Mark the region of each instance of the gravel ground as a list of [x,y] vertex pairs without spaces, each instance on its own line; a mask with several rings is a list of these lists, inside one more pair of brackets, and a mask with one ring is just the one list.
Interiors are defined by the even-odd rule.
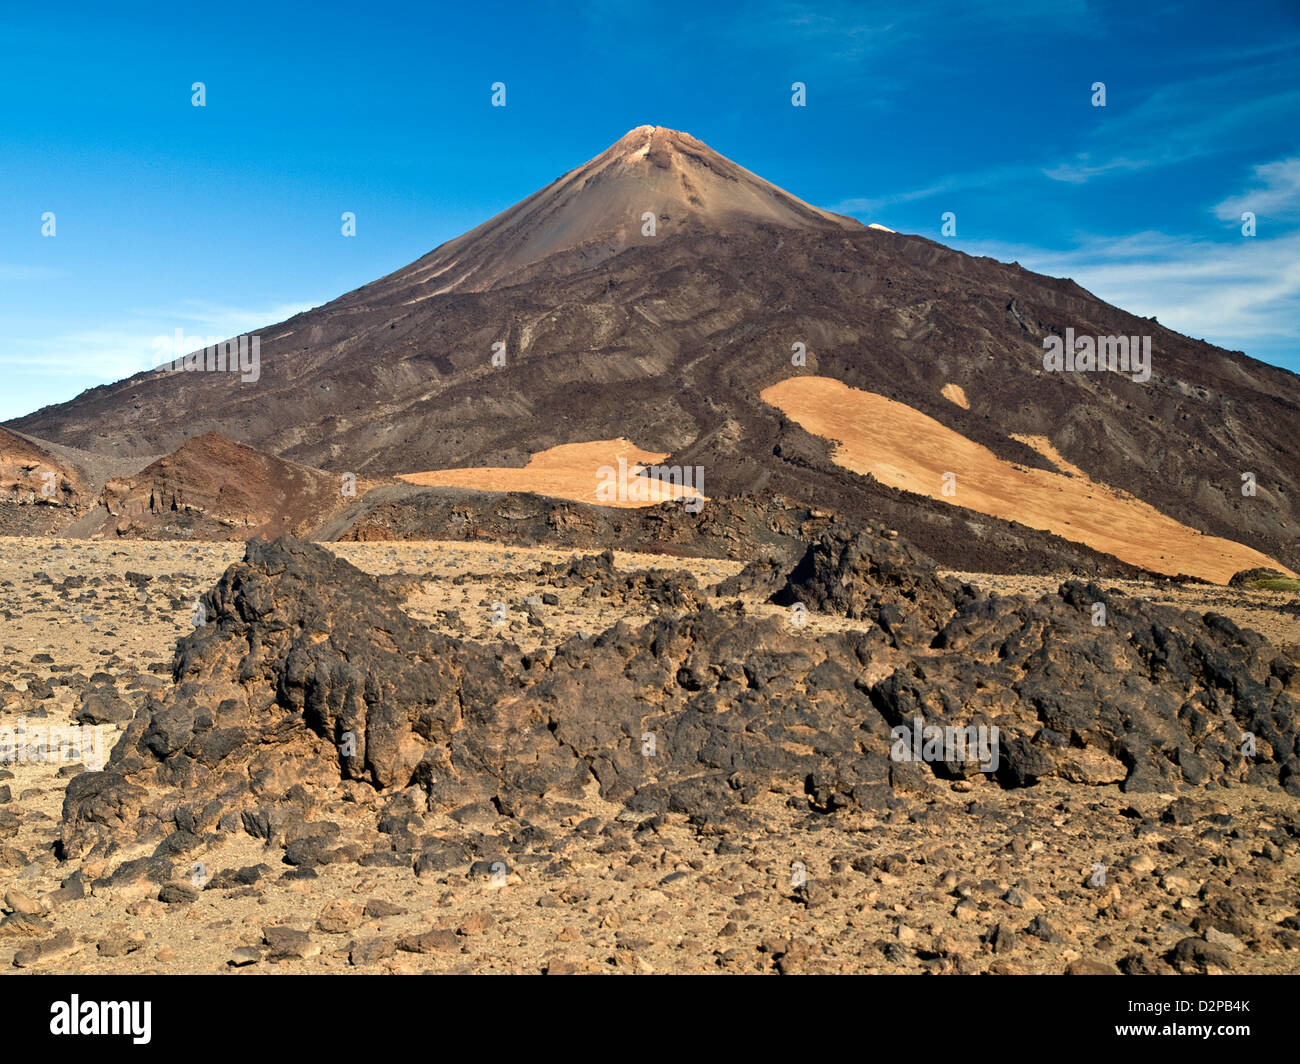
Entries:
[[[23,762],[0,766],[0,956],[0,971],[228,973],[288,972],[1048,972],[1300,972],[1300,801],[1279,791],[1237,785],[1174,795],[1125,795],[1115,786],[1084,787],[1055,780],[1009,792],[984,779],[926,782],[883,809],[818,815],[800,793],[765,793],[753,802],[747,828],[704,834],[671,813],[653,823],[626,821],[592,791],[565,810],[546,862],[503,858],[507,868],[427,872],[340,862],[305,871],[281,863],[282,850],[240,833],[187,855],[191,890],[144,881],[94,886],[105,861],[58,861],[55,848],[64,788],[79,766]],[[244,549],[238,544],[112,543],[0,538],[0,725],[69,724],[106,687],[129,709],[169,681],[172,644],[190,628],[195,600]],[[532,624],[528,601],[544,590],[530,579],[542,562],[565,562],[574,553],[472,544],[328,544],[362,570],[399,579],[412,617],[450,634],[483,641],[508,639],[526,647],[650,616],[644,603],[595,603],[565,588]],[[1108,582],[1166,603],[1223,612],[1280,642],[1296,639],[1291,595]],[[346,824],[348,811],[375,811],[387,801],[362,784],[340,784],[330,818]],[[739,570],[735,561],[673,560],[706,587]],[[965,575],[1008,592],[1052,590],[1058,580]],[[666,559],[619,554],[620,570],[662,566]],[[812,615],[810,631],[852,625],[848,620]],[[492,624],[497,602],[506,604],[505,624]]]

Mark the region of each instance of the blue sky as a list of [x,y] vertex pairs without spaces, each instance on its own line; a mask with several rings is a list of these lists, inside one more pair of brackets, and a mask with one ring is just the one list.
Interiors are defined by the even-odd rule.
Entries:
[[[113,5],[96,12],[56,4],[7,4],[0,18],[0,418],[12,417],[153,365],[158,335],[229,336],[263,327],[402,266],[585,161],[640,123],[684,129],[739,163],[813,203],[1057,276],[1069,276],[1107,300],[1179,330],[1300,372],[1300,0],[1234,4],[1004,0],[987,12],[966,0],[808,4],[759,1],[727,12],[696,2],[496,4]],[[792,82],[807,84],[807,107],[790,106]],[[507,107],[490,107],[491,84],[506,83]],[[340,235],[342,212],[356,212],[357,236]],[[1257,213],[1256,236],[1242,236],[1240,214]],[[942,213],[956,214],[956,237],[941,236]],[[205,82],[206,107],[191,106],[193,82]],[[1095,81],[1106,83],[1106,107],[1091,106]],[[43,213],[55,212],[55,236],[41,236]]]

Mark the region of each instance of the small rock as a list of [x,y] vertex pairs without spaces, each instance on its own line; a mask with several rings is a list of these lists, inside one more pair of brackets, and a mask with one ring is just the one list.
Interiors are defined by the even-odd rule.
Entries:
[[369,966],[394,955],[396,944],[392,938],[377,937],[361,942],[353,943],[350,948],[349,961],[354,966]]
[[15,912],[0,920],[0,938],[8,936],[35,937],[48,933],[51,929],[50,925],[46,920],[20,912]]
[[1138,854],[1129,859],[1127,866],[1128,870],[1136,875],[1144,875],[1153,871],[1156,866],[1155,860],[1149,854]]
[[327,904],[318,918],[317,929],[325,933],[338,934],[347,933],[359,926],[363,918],[363,909],[357,904],[341,899],[335,899]]
[[1205,940],[1211,946],[1229,953],[1238,953],[1244,949],[1244,944],[1235,936],[1229,933],[1221,931],[1211,926],[1204,933]]
[[486,912],[478,912],[470,915],[457,927],[456,934],[466,936],[482,932],[495,925],[495,920],[491,914]]
[[459,945],[455,933],[449,930],[433,929],[420,934],[404,936],[398,939],[396,946],[397,950],[420,954],[427,954],[458,949]]
[[1119,971],[1111,964],[1094,959],[1081,958],[1071,962],[1067,967],[1064,974],[1071,975],[1119,975]]
[[284,926],[275,926],[263,928],[263,939],[268,947],[267,960],[277,961],[308,958],[320,954],[320,946],[312,940],[308,932]]
[[123,927],[120,932],[110,934],[99,940],[97,947],[99,955],[106,958],[118,958],[144,948],[146,944],[145,938],[139,932],[127,933]]
[[1231,963],[1228,955],[1200,938],[1189,937],[1181,940],[1167,955],[1167,959],[1174,968],[1183,974],[1208,973],[1214,971],[1227,972]]
[[35,900],[30,898],[16,887],[11,887],[5,892],[4,899],[5,906],[13,912],[29,916],[39,916],[43,914],[44,910],[41,904]]
[[172,882],[161,887],[158,896],[158,900],[166,904],[174,904],[178,905],[191,904],[196,901],[199,895],[199,891],[188,883]]
[[53,937],[19,951],[14,955],[13,962],[16,967],[31,967],[44,962],[63,960],[78,951],[80,947],[73,938],[71,931],[63,930]]
[[1007,923],[999,923],[989,931],[984,940],[989,944],[995,954],[1009,953],[1018,947],[1017,937]]

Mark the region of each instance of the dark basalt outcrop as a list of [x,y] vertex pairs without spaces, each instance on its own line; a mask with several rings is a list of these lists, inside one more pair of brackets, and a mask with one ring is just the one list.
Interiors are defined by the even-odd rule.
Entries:
[[798,602],[815,611],[842,615],[854,620],[873,619],[897,639],[902,627],[906,627],[914,642],[942,625],[962,591],[957,581],[939,576],[932,560],[906,541],[894,536],[865,533],[840,525],[823,533],[805,552],[772,600],[788,606]]
[[646,603],[665,609],[687,610],[702,607],[706,601],[693,575],[682,570],[668,572],[656,569],[625,572],[615,568],[613,551],[607,550],[599,554],[576,558],[565,564],[543,563],[535,578],[545,585],[560,588],[581,587],[583,597],[600,598],[619,604]]
[[[700,513],[692,513],[676,502],[638,508],[613,508],[523,493],[499,493],[452,488],[428,488],[390,499],[382,492],[363,500],[344,526],[326,525],[315,538],[349,541],[420,540],[488,540],[505,543],[648,552],[681,556],[751,558],[759,554],[799,552],[837,517],[837,512],[770,491],[739,495],[714,495]],[[1117,559],[1028,526],[955,510],[950,505],[864,480],[859,487],[872,495],[865,509],[872,521],[905,530],[909,540],[933,556],[968,571],[1015,573],[1063,570],[1089,577],[1138,577],[1143,571]],[[840,491],[828,488],[823,497],[841,499]],[[802,484],[802,498],[815,497],[808,484]]]
[[[111,854],[127,843],[156,843],[164,857],[210,832],[244,830],[297,843],[293,861],[309,863],[332,839],[306,827],[314,796],[347,786],[423,792],[424,810],[450,813],[485,804],[528,825],[554,820],[553,810],[591,785],[635,814],[685,813],[703,830],[724,830],[760,792],[804,788],[810,808],[823,812],[890,801],[890,786],[925,787],[930,776],[973,776],[981,770],[974,761],[911,763],[892,760],[890,728],[914,722],[999,728],[998,783],[1018,787],[1048,776],[1142,790],[1242,782],[1299,789],[1297,667],[1261,638],[1216,615],[1183,615],[1075,581],[1040,599],[992,595],[935,575],[932,565],[903,542],[837,529],[821,537],[782,586],[812,610],[803,626],[782,615],[755,616],[739,601],[662,616],[636,629],[624,624],[532,654],[443,637],[414,622],[381,584],[321,548],[292,540],[253,541],[204,599],[208,622],[178,644],[172,689],[137,713],[102,772],[80,774],[67,787],[62,838],[64,855]],[[857,630],[818,632],[819,608],[858,620]],[[470,850],[444,838],[438,851],[453,863]]]

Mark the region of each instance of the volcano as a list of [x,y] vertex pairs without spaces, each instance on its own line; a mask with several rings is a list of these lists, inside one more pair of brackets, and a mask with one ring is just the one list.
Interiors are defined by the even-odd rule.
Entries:
[[[887,521],[944,564],[1022,567],[1112,557],[1154,571],[1225,582],[1234,570],[1257,565],[1298,569],[1300,376],[1184,336],[1107,304],[1078,285],[821,210],[751,173],[685,133],[641,125],[589,161],[494,218],[405,267],[330,303],[261,330],[261,373],[256,382],[228,373],[143,373],[8,423],[28,436],[115,456],[156,456],[210,431],[300,465],[427,484],[475,484],[475,471],[525,470],[536,454],[586,454],[582,445],[620,439],[674,467],[707,470],[710,497],[776,493]],[[1048,372],[1043,349],[1070,336],[1141,338],[1152,351],[1149,378],[1116,372]],[[794,392],[784,382],[806,377],[822,383]],[[1069,512],[1052,506],[1054,492],[1068,492]],[[960,470],[944,466],[947,453],[967,456]],[[585,473],[560,469],[556,482]]]

